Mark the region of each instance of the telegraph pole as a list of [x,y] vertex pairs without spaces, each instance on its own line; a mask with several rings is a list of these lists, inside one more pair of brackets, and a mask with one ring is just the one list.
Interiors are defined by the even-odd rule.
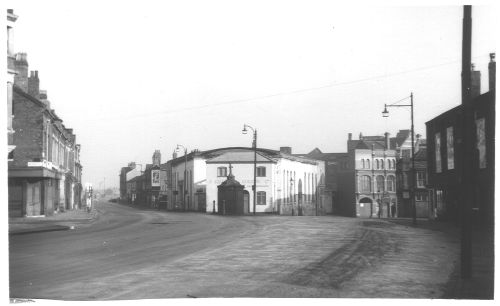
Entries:
[[472,189],[474,177],[474,164],[471,159],[474,155],[474,117],[472,108],[470,91],[471,87],[471,48],[472,28],[471,5],[464,5],[463,30],[462,61],[462,84],[461,88],[462,94],[462,128],[461,137],[462,135],[461,152],[460,190],[461,224],[461,277],[467,279],[472,277],[472,222],[471,217],[473,196]]

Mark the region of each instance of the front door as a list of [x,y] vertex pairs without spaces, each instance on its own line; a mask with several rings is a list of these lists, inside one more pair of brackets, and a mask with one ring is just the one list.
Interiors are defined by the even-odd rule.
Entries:
[[243,206],[244,210],[244,213],[250,213],[249,206],[249,192],[245,190],[243,192],[243,200],[244,208]]

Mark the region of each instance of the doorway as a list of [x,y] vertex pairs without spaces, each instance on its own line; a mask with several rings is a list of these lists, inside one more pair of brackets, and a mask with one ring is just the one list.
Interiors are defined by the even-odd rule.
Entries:
[[249,200],[249,192],[246,190],[244,190],[243,193],[243,209],[244,213],[250,213]]
[[366,198],[362,198],[359,202],[359,217],[366,218],[368,218],[372,216],[373,206],[373,202],[370,198],[364,197]]

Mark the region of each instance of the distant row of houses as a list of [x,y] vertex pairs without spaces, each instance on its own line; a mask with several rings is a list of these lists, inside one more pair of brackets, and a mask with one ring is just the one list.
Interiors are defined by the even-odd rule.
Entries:
[[[391,139],[388,132],[383,136],[361,136],[355,141],[350,133],[347,142],[347,153],[324,153],[317,148],[306,154],[292,154],[291,147],[282,147],[278,150],[257,148],[256,169],[256,213],[293,214],[309,215],[336,214],[365,217],[386,217],[405,216],[411,213],[403,189],[396,187],[401,185],[408,189],[408,169],[401,166],[401,162],[411,149],[410,130],[401,130]],[[122,168],[120,174],[120,198],[135,204],[162,209],[184,211],[219,212],[218,186],[227,180],[230,171],[236,181],[243,185],[243,213],[253,213],[253,181],[254,155],[253,148],[237,147],[230,147],[203,151],[195,150],[181,157],[174,152],[171,160],[161,164],[161,155],[159,151],[154,152],[151,164],[141,165],[133,162]],[[423,196],[419,197],[419,215],[426,217],[430,215],[429,198],[426,183],[425,160],[425,140],[417,137],[417,151],[424,160],[421,171]],[[400,169],[401,182],[398,182],[398,169]]]
[[12,37],[14,24],[18,18],[10,8],[7,12],[7,103],[8,167],[9,217],[15,217],[51,215],[55,212],[76,208],[81,205],[82,187],[81,179],[82,167],[80,160],[80,153],[81,147],[76,141],[76,136],[71,129],[66,127],[61,119],[50,106],[46,91],[40,90],[38,70],[29,72],[26,53],[14,53]]

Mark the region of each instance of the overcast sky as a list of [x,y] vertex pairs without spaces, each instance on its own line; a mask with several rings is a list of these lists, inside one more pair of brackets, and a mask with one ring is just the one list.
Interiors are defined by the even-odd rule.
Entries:
[[[118,186],[118,171],[129,162],[150,163],[155,148],[161,150],[163,163],[170,159],[177,143],[189,148],[204,150],[230,146],[251,146],[251,135],[241,135],[243,122],[258,129],[258,146],[271,149],[289,145],[295,153],[306,153],[317,147],[324,152],[342,152],[346,150],[347,134],[382,135],[386,130],[394,136],[398,130],[410,128],[410,108],[392,109],[389,119],[382,118],[383,104],[397,101],[414,93],[416,132],[425,135],[425,122],[446,110],[460,104],[461,47],[463,8],[459,6],[408,7],[340,6],[325,2],[251,1],[235,3],[231,1],[180,1],[155,4],[151,1],[130,2],[16,1],[11,7],[19,17],[15,25],[15,52],[28,52],[29,70],[38,70],[42,89],[46,89],[52,106],[68,128],[73,128],[82,149],[83,180],[98,187],[106,177],[106,186]],[[488,91],[487,68],[490,52],[495,52],[495,11],[488,6],[472,8],[473,24],[473,61],[483,75],[482,92]]]

